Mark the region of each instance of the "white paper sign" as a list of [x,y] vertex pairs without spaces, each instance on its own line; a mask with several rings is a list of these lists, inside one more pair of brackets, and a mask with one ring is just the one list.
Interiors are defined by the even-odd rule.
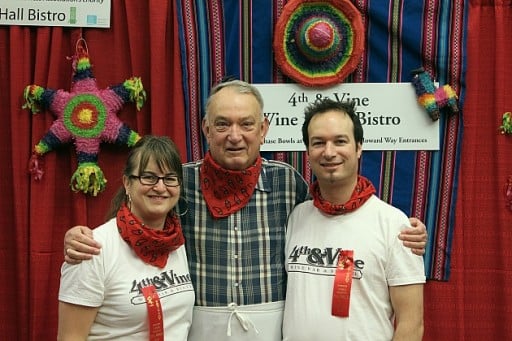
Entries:
[[364,132],[363,150],[439,150],[439,121],[432,121],[423,107],[419,104],[413,87],[411,83],[347,83],[327,88],[309,88],[294,84],[254,84],[260,91],[265,102],[264,113],[270,122],[270,128],[261,151],[305,151],[305,146],[303,142],[301,129],[303,124],[305,107],[319,98],[327,97],[337,100],[354,100],[356,104],[356,110],[362,124]]
[[110,20],[111,0],[0,0],[0,25],[19,25],[42,26],[92,27],[103,28],[110,28]]

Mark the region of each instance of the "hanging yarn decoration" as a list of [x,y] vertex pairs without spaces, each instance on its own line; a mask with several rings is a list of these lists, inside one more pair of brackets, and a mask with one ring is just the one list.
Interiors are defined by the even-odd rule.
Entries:
[[503,134],[512,134],[512,113],[510,112],[505,112],[502,117],[502,124],[500,127],[502,135]]
[[415,89],[418,103],[423,106],[432,120],[435,121],[440,118],[441,111],[445,110],[451,114],[455,114],[459,112],[458,104],[457,102],[458,98],[457,95],[451,86],[447,84],[437,88],[436,87],[429,73],[427,72],[422,67],[412,71],[413,78],[411,82]]
[[77,42],[75,55],[71,57],[73,73],[70,91],[46,89],[37,85],[30,85],[25,88],[24,93],[25,102],[23,109],[30,109],[33,114],[48,109],[52,112],[56,119],[42,139],[36,144],[29,162],[29,171],[37,182],[41,180],[44,173],[42,169],[42,156],[62,145],[73,142],[76,148],[78,159],[78,167],[72,176],[70,184],[71,189],[76,192],[81,192],[95,196],[105,189],[107,180],[97,162],[101,143],[105,142],[132,147],[140,138],[139,134],[131,129],[117,117],[117,113],[126,102],[134,102],[138,111],[145,101],[146,95],[140,78],[134,77],[126,80],[122,83],[103,89],[99,89],[91,69],[91,65],[85,40],[81,37]]
[[[500,127],[502,135],[503,134],[512,134],[512,113],[510,112],[505,112],[502,117],[502,124]],[[507,182],[505,186],[504,194],[506,199],[506,207],[508,207],[512,212],[512,175],[509,175]]]

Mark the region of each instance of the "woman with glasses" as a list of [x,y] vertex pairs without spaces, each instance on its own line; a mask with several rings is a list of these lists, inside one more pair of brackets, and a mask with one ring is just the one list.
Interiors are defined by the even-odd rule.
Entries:
[[90,261],[74,266],[64,263],[62,267],[59,297],[59,315],[58,340],[84,339],[93,340],[186,340],[192,319],[192,310],[195,298],[189,272],[180,220],[174,209],[180,197],[182,178],[181,158],[175,145],[168,137],[145,136],[131,149],[123,174],[123,185],[113,199],[107,222],[93,230],[94,238],[103,245],[101,254]]

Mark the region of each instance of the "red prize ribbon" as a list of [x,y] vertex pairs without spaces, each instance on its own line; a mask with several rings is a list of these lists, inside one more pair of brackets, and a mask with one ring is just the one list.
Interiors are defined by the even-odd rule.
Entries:
[[163,327],[162,310],[159,297],[154,285],[150,285],[142,288],[142,292],[145,298],[148,312],[149,322],[149,331],[150,341],[163,341],[164,339]]
[[352,279],[354,269],[353,254],[353,250],[341,250],[339,254],[335,277],[334,280],[332,306],[332,316],[348,317],[349,315],[350,298]]

